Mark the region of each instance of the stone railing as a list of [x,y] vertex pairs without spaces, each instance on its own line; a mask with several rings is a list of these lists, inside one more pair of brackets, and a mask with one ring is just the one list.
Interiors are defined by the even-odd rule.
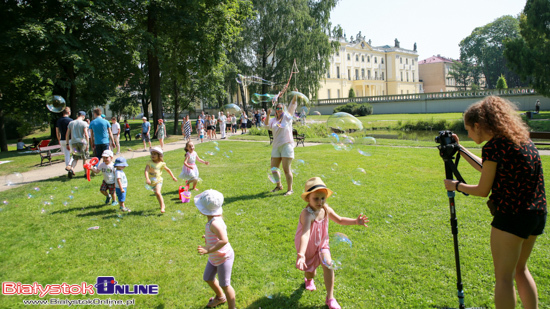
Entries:
[[433,93],[403,94],[361,97],[349,98],[325,99],[314,101],[314,105],[347,104],[351,102],[358,103],[374,103],[379,102],[412,101],[437,100],[465,98],[481,98],[492,95],[506,96],[523,95],[532,95],[537,94],[535,90],[531,88],[512,88],[503,90],[493,89],[474,91],[437,92]]

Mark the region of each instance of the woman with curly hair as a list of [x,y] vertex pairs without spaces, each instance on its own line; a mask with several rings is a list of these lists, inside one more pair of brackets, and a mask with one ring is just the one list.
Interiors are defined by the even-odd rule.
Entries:
[[[496,96],[490,96],[470,106],[464,113],[464,124],[469,136],[477,144],[487,141],[482,150],[482,159],[476,156],[461,146],[461,155],[475,168],[482,173],[478,185],[467,184],[454,180],[445,179],[445,186],[448,191],[456,191],[478,196],[486,197],[491,193],[487,204],[493,215],[490,243],[495,273],[495,290],[494,295],[496,308],[515,308],[516,298],[514,279],[524,308],[538,308],[538,297],[536,284],[527,267],[527,262],[534,246],[537,236],[542,234],[545,226],[547,212],[542,165],[538,151],[530,139],[527,127],[518,114],[516,108],[511,102]],[[458,143],[458,136],[454,136]]]

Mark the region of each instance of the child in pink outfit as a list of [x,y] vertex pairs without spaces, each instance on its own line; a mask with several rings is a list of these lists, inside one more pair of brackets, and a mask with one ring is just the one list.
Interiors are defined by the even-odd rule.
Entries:
[[341,217],[330,207],[324,202],[332,193],[319,177],[313,177],[306,182],[304,192],[301,196],[304,201],[308,202],[308,205],[302,210],[297,230],[295,236],[295,245],[297,253],[296,267],[305,272],[305,281],[306,289],[312,291],[316,290],[313,279],[316,274],[316,270],[319,265],[323,267],[325,286],[327,291],[326,304],[330,309],[341,309],[333,294],[334,284],[334,269],[331,268],[332,260],[330,255],[328,225],[329,219],[340,225],[360,225],[367,226],[368,218],[361,214],[355,219],[351,218]]

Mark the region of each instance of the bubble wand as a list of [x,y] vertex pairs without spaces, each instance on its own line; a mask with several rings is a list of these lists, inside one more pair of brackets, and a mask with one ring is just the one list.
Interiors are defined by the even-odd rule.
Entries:
[[299,73],[299,71],[296,64],[296,59],[294,59],[293,68],[292,66],[291,73],[289,79],[287,83],[279,93],[274,97],[272,101],[272,105],[274,106],[277,104],[278,98],[282,96],[286,91],[291,81],[292,77],[294,73]]
[[91,181],[90,177],[90,173],[92,166],[96,165],[99,161],[100,160],[96,157],[95,157],[91,159],[89,163],[84,164],[84,168],[86,169],[86,176],[88,181]]

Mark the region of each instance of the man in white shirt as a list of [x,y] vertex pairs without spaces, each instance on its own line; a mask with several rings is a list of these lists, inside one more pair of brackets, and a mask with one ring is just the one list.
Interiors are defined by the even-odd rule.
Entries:
[[221,139],[226,139],[226,125],[227,117],[225,116],[223,111],[220,111],[218,119],[218,121],[220,124],[220,131],[222,136]]
[[116,117],[112,117],[111,120],[112,124],[111,129],[114,140],[114,146],[113,150],[117,150],[116,151],[112,151],[118,155],[119,153],[120,155],[120,135],[121,129],[120,125],[117,121]]

